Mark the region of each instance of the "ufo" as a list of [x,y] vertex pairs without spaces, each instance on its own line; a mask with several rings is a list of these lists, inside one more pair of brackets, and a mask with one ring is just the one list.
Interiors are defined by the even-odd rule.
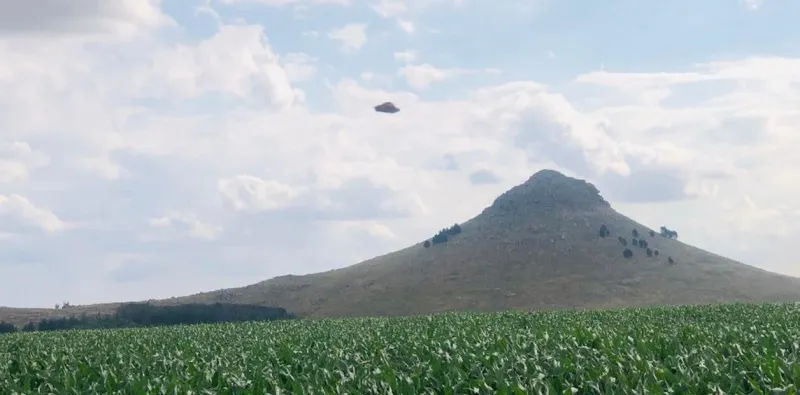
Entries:
[[374,107],[376,112],[391,113],[395,113],[399,111],[401,111],[392,103],[390,102],[386,102],[381,104]]

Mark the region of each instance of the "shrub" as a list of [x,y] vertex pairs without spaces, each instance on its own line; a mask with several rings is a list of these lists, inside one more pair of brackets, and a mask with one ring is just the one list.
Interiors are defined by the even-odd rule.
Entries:
[[634,238],[638,238],[639,236],[639,234],[637,230],[635,229],[632,230],[632,235]]
[[444,231],[449,235],[452,236],[462,233],[462,229],[459,224],[454,224],[454,225]]
[[431,240],[432,244],[436,245],[435,244],[445,243],[449,240],[446,230],[442,230],[434,236]]
[[659,256],[659,252],[658,250],[654,250],[654,254],[657,258]]
[[429,248],[431,246],[431,242],[427,240],[424,243],[424,247],[427,248]]
[[664,226],[661,226],[660,230],[660,234],[664,237],[666,237],[676,239],[678,238],[678,234],[676,231],[672,230],[669,229]]
[[638,246],[638,242],[639,242],[638,240],[634,238],[633,240],[632,238],[631,244],[634,246]]
[[633,252],[631,250],[626,248],[623,252],[623,256],[628,259],[629,259],[633,256]]
[[653,230],[650,230],[649,233],[651,237],[654,237],[655,233]]
[[602,224],[599,230],[599,237],[604,238],[610,235],[610,231],[609,230],[605,224]]
[[638,242],[639,247],[642,248],[647,248],[648,246],[648,245],[647,241],[643,239],[639,239]]
[[670,256],[668,259],[668,261],[670,264],[674,264],[675,263],[672,257]]
[[653,250],[649,248],[647,248],[646,251],[646,253],[648,257],[652,257],[653,255]]
[[624,237],[620,236],[619,235],[618,239],[621,245],[622,244],[623,246],[627,246],[628,242],[627,241]]

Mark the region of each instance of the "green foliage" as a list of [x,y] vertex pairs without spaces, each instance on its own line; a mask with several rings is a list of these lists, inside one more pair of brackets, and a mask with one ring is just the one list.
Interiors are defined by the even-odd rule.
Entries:
[[650,230],[649,233],[650,236],[653,237],[655,236],[655,232],[652,230]]
[[445,229],[440,231],[440,232],[433,236],[431,240],[432,244],[437,244],[446,243],[449,239]]
[[10,323],[5,323],[7,322],[0,321],[0,334],[7,333],[13,333],[18,331],[16,330],[18,330],[16,326]]
[[462,232],[462,228],[458,224],[454,224],[454,225],[444,231],[450,236],[454,236],[461,233]]
[[423,243],[423,244],[425,248],[429,248],[431,246],[431,242],[427,240]]
[[668,258],[668,263],[670,264],[674,264],[675,262],[671,256],[669,257]]
[[669,229],[664,226],[661,226],[660,230],[660,234],[664,237],[666,237],[676,239],[678,238],[678,234],[676,231],[672,230]]
[[634,238],[638,238],[639,236],[639,234],[637,230],[635,229],[632,230],[632,235]]
[[440,231],[431,239],[431,243],[435,245],[436,244],[446,243],[451,237],[459,234],[463,231],[459,224],[455,224],[449,228],[445,228]]
[[727,305],[596,311],[478,314],[445,314],[425,317],[287,321],[268,323],[246,323],[115,330],[24,333],[0,337],[0,386],[4,393],[105,394],[388,394],[672,394],[794,394],[800,379],[800,309],[794,305],[736,305]]
[[88,329],[142,327],[193,324],[273,320],[295,318],[282,308],[251,305],[229,304],[216,303],[212,304],[187,304],[171,306],[157,306],[146,303],[130,303],[120,306],[114,314],[86,316],[88,315],[63,317],[43,318],[37,323],[29,322],[22,330],[27,332],[36,331],[53,331],[73,329]]
[[648,242],[644,239],[639,239],[638,244],[639,247],[645,249],[643,248],[648,248]]
[[599,235],[599,237],[604,238],[608,237],[610,234],[610,232],[608,228],[604,223],[600,228],[598,233]]
[[621,236],[619,236],[618,239],[621,245],[626,246],[628,245],[627,239]]
[[633,254],[632,250],[626,248],[623,252],[623,256],[627,259],[630,259],[633,255]]
[[646,254],[648,257],[652,257],[653,255],[653,250],[649,248],[646,249]]
[[637,246],[638,248],[638,242],[639,242],[636,238],[632,239],[631,243],[633,246]]
[[658,250],[654,250],[654,254],[657,258],[658,257],[660,253],[659,252]]

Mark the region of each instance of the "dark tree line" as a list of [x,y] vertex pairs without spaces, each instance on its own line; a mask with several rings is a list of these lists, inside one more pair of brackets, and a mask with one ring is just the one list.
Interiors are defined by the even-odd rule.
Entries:
[[[296,318],[283,308],[249,305],[216,303],[212,304],[187,304],[171,306],[157,306],[147,303],[131,303],[120,306],[114,314],[81,315],[77,316],[50,318],[44,318],[36,322],[28,322],[21,330],[25,332],[36,331],[51,331],[73,329],[98,329],[163,326],[191,324],[252,321],[266,321]],[[13,324],[0,323],[0,333],[8,333],[18,330]]]
[[17,331],[17,327],[13,324],[0,321],[0,334],[7,333],[12,333]]

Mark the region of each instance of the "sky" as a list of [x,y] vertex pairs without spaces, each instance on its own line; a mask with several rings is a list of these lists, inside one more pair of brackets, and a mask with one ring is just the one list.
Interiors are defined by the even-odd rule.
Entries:
[[[161,298],[250,284],[278,275],[311,273],[349,265],[419,242],[445,226],[472,218],[503,192],[547,167],[594,183],[615,209],[657,230],[662,224],[678,231],[682,241],[771,271],[800,276],[796,247],[800,221],[799,151],[800,147],[800,3],[794,0],[610,1],[565,0],[75,0],[0,1],[0,289],[0,305],[30,307]],[[376,113],[372,106],[392,100],[402,110],[395,114]]]

